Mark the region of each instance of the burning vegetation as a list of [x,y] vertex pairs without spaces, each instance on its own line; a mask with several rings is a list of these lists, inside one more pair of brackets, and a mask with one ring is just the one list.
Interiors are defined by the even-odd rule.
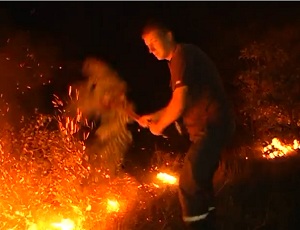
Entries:
[[[83,73],[87,78],[83,84],[69,86],[68,100],[63,100],[54,94],[53,104],[56,110],[53,116],[36,113],[32,119],[27,120],[23,117],[16,119],[16,108],[20,108],[15,99],[41,85],[49,84],[51,80],[49,73],[51,69],[62,70],[61,66],[54,67],[51,63],[49,68],[45,63],[39,62],[31,47],[23,49],[21,55],[18,46],[27,47],[26,40],[18,38],[16,40],[8,39],[5,48],[1,51],[0,64],[9,75],[1,79],[0,110],[1,114],[0,141],[0,221],[0,229],[19,230],[77,230],[100,229],[106,230],[123,229],[135,229],[136,221],[132,216],[147,209],[151,202],[168,193],[176,194],[176,187],[178,183],[178,169],[174,170],[173,164],[179,165],[181,159],[177,158],[171,162],[169,157],[164,162],[154,161],[152,169],[146,172],[147,182],[139,181],[134,177],[124,172],[121,167],[124,155],[132,141],[131,133],[125,128],[132,120],[128,114],[134,107],[126,98],[127,84],[105,63],[96,59],[87,59],[83,66]],[[270,80],[265,76],[270,76],[269,71],[261,76],[255,76],[267,69],[258,64],[262,54],[257,53],[256,46],[244,53],[244,58],[254,57],[251,52],[255,54],[253,71],[246,72],[238,79],[246,88],[240,88],[251,96],[247,96],[241,110],[246,122],[251,124],[251,130],[257,130],[267,124],[266,119],[276,115],[275,121],[289,124],[293,122],[299,127],[299,121],[295,115],[292,119],[280,119],[284,116],[288,118],[287,112],[280,113],[283,107],[274,106],[276,99],[269,100],[271,92],[288,92],[277,85],[269,84]],[[275,137],[271,143],[267,143],[262,150],[263,158],[273,159],[296,154],[299,149],[299,141],[295,139],[293,143],[287,144]],[[4,121],[8,114],[16,124],[21,122],[22,128],[14,128],[11,122]],[[86,142],[94,133],[96,137],[92,145],[87,146]],[[260,92],[263,84],[269,85],[268,92]],[[278,60],[288,60],[280,57],[285,53],[278,52]],[[100,126],[95,125],[94,117],[100,120]],[[143,218],[152,222],[151,214]],[[293,99],[299,91],[293,90]],[[296,110],[297,106],[292,104],[292,111]],[[166,210],[165,218],[171,218]],[[157,223],[162,223],[164,219],[159,219]],[[285,97],[280,94],[280,99]],[[8,77],[11,81],[7,82]]]
[[[164,173],[158,174],[158,179],[148,184],[140,184],[132,177],[124,173],[117,178],[111,179],[107,171],[101,172],[97,182],[86,185],[84,181],[90,176],[92,166],[84,160],[86,149],[84,144],[73,136],[57,130],[48,130],[55,120],[50,117],[41,115],[17,134],[7,127],[1,129],[0,159],[1,165],[1,183],[0,188],[1,198],[0,211],[0,229],[28,229],[33,230],[56,229],[66,230],[85,229],[92,229],[99,225],[103,229],[115,229],[115,220],[121,222],[129,211],[138,204],[141,210],[145,209],[153,195],[158,196],[165,190],[163,184],[174,184],[177,178]],[[160,184],[159,188],[154,184]]]
[[[87,81],[80,85],[69,87],[69,100],[64,101],[54,94],[53,104],[56,110],[56,115],[44,115],[37,113],[30,119],[22,120],[22,129],[16,129],[4,121],[0,131],[0,169],[1,179],[0,192],[1,196],[0,207],[0,229],[56,230],[75,230],[100,229],[114,229],[119,228],[121,224],[128,226],[136,224],[125,218],[133,210],[145,210],[151,199],[161,195],[165,190],[164,183],[168,186],[174,184],[174,177],[163,174],[165,179],[159,177],[154,179],[152,183],[139,183],[133,177],[120,170],[123,157],[126,150],[132,139],[131,134],[125,127],[131,120],[126,111],[133,108],[131,104],[125,100],[126,84],[104,63],[95,59],[87,59],[84,65],[83,72],[88,75]],[[93,112],[101,118],[101,124],[96,131],[96,143],[88,148],[85,143],[92,131],[97,128],[90,116]],[[149,172],[150,176],[159,172],[156,164],[156,169]]]
[[275,159],[273,158],[288,156],[292,154],[295,154],[298,149],[300,149],[300,145],[299,141],[295,139],[293,142],[293,144],[285,144],[282,142],[277,138],[273,138],[271,143],[264,147],[263,150],[263,157],[269,159]]

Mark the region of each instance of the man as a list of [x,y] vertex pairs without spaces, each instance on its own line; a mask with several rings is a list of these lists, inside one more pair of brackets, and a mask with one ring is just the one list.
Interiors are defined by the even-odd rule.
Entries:
[[235,126],[232,113],[228,102],[216,67],[206,54],[197,46],[190,44],[177,43],[171,30],[167,27],[156,22],[151,22],[144,27],[142,34],[142,38],[149,51],[159,60],[167,60],[171,76],[172,97],[167,106],[159,111],[152,114],[141,116],[138,123],[143,127],[148,127],[154,135],[162,135],[164,129],[179,118],[183,118],[183,123],[188,132],[191,143],[190,147],[185,157],[184,163],[179,180],[179,199],[181,204],[183,219],[188,229],[211,229],[210,224],[215,208],[213,201],[213,176],[218,167],[219,160],[221,151],[233,134]]

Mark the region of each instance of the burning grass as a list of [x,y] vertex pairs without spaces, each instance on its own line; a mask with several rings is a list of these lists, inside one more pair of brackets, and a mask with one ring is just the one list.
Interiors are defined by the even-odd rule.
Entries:
[[263,157],[268,159],[272,159],[289,155],[295,154],[298,149],[300,149],[300,143],[299,141],[295,139],[293,142],[293,144],[286,144],[281,141],[277,138],[273,138],[271,143],[264,147],[263,150]]
[[[120,170],[117,175],[111,169],[103,158],[92,158],[84,142],[89,136],[89,132],[94,128],[93,123],[89,123],[80,110],[76,109],[76,116],[73,118],[66,116],[63,102],[55,96],[56,108],[61,109],[60,114],[56,117],[40,115],[30,121],[18,132],[3,124],[0,133],[0,172],[1,176],[0,193],[0,229],[31,230],[80,230],[99,229],[103,230],[128,229],[180,229],[182,224],[180,218],[180,211],[177,197],[178,173],[182,163],[182,155],[156,151],[152,159],[151,168],[137,173],[144,174],[144,179],[139,181],[134,177]],[[299,142],[295,141],[293,147],[281,144],[279,140],[272,142],[271,147],[266,147],[264,153],[267,159],[271,159],[286,155],[287,153],[294,152],[299,148]],[[228,183],[232,185],[236,172],[231,173],[234,164],[230,163],[230,167],[223,161],[217,174],[219,175],[217,193],[221,193]],[[130,142],[132,138],[128,138],[124,142],[120,135],[112,140],[110,144],[101,150],[108,149],[111,154],[119,150],[124,151],[124,147],[115,145],[115,140],[119,143]],[[127,115],[119,111],[121,116],[105,124],[115,124],[119,122],[123,128],[129,121]],[[78,139],[79,129],[83,126],[88,127],[88,131],[83,133],[82,137]],[[108,125],[106,130],[100,130],[102,141],[112,126]],[[239,174],[243,165],[235,155],[235,160],[239,162]],[[285,154],[277,154],[273,151],[283,151]],[[123,130],[116,134],[127,133]],[[73,93],[70,87],[69,96]],[[116,149],[107,147],[114,145]],[[75,90],[76,98],[79,96]],[[115,130],[120,130],[119,125]]]
[[[110,177],[109,171],[101,168],[93,169],[92,165],[85,161],[86,148],[84,142],[80,141],[73,136],[54,128],[56,120],[52,117],[39,115],[37,119],[30,122],[18,133],[7,126],[2,126],[0,135],[0,147],[1,177],[0,192],[1,196],[0,209],[0,229],[56,230],[123,229],[180,229],[181,224],[179,204],[177,198],[176,185],[178,181],[178,171],[181,165],[183,155],[161,152],[157,150],[152,158],[150,171],[143,171],[144,178],[139,182],[132,176],[123,172],[115,178]],[[245,220],[241,215],[236,216],[235,212],[242,209],[251,199],[240,200],[237,189],[242,189],[245,182],[238,182],[236,174],[245,175],[244,179],[251,178],[247,183],[254,192],[255,188],[253,169],[265,178],[276,171],[282,169],[272,161],[257,161],[254,168],[252,160],[239,159],[240,172],[229,173],[234,169],[234,165],[224,159],[217,173],[218,180],[217,193],[221,215],[231,218],[235,216],[249,226],[257,226],[266,218],[264,210],[260,210],[260,216],[254,221]],[[239,226],[239,223],[222,220],[220,224],[225,230],[229,226]],[[90,176],[97,173],[98,181],[90,181]],[[266,221],[273,221],[276,215],[272,212],[273,217]],[[252,212],[252,209],[248,208],[242,212]],[[272,195],[270,202],[275,202]]]
[[[18,133],[8,127],[2,127],[0,141],[1,182],[0,187],[1,200],[0,205],[0,229],[24,229],[35,230],[56,229],[67,230],[108,229],[120,229],[120,225],[126,225],[125,230],[136,224],[134,220],[125,216],[132,211],[145,210],[151,199],[159,197],[165,190],[164,183],[155,178],[158,168],[148,173],[153,183],[142,184],[137,182],[134,178],[125,173],[120,174],[117,178],[112,179],[105,169],[92,170],[92,166],[85,160],[86,149],[84,143],[69,135],[56,129],[51,128],[55,122],[52,117],[39,115],[37,120],[30,122]],[[87,183],[91,173],[98,173],[99,180]]]
[[[97,134],[100,140],[108,139],[112,145],[106,145],[109,152],[117,153],[113,164],[121,158],[127,147],[117,143],[131,144],[131,136],[124,127],[128,124],[128,116],[120,109],[116,114],[107,109],[108,102],[119,105],[114,99],[119,98],[123,107],[126,87],[116,74],[90,58],[84,71],[89,71],[89,80],[83,88],[69,87],[69,97],[75,103],[76,117],[55,117],[39,115],[18,132],[1,122],[0,135],[0,229],[19,230],[80,230],[99,229],[103,230],[128,229],[181,229],[180,212],[176,190],[179,169],[181,164],[181,156],[157,151],[152,159],[151,168],[137,173],[144,174],[143,180],[138,181],[132,176],[120,171],[117,176],[112,176],[113,172],[105,167],[107,163],[101,158],[91,159],[84,143],[73,136],[78,133],[80,124],[89,130],[82,133],[81,140],[86,140],[89,136],[89,131],[95,128],[84,117],[91,109],[106,115]],[[295,200],[291,195],[294,185],[298,185],[300,181],[292,176],[299,175],[298,162],[282,157],[295,155],[299,149],[299,141],[295,140],[293,144],[287,144],[278,139],[274,139],[262,149],[264,159],[275,159],[270,161],[263,161],[259,151],[259,161],[254,162],[250,155],[238,153],[229,159],[223,159],[215,179],[217,185],[218,207],[224,219],[219,223],[220,229],[258,229],[264,227],[271,229],[294,229],[284,222],[292,222],[293,205],[298,208],[300,202],[298,198],[299,188],[295,189]],[[16,54],[8,52],[11,48],[19,50],[8,38],[6,50],[0,54],[3,68],[3,91],[16,95],[23,94],[30,91],[38,85],[45,85],[51,82],[50,74],[53,68],[61,71],[62,66],[49,68],[44,63],[40,63],[29,47],[23,55],[26,61],[19,62]],[[0,98],[0,112],[1,118],[8,114],[17,114],[12,103],[8,103],[10,97],[1,93]],[[64,104],[56,97],[56,108],[64,110]],[[102,164],[92,164],[94,160],[103,161]],[[99,98],[103,99],[99,108]],[[21,45],[26,42],[21,38]],[[282,190],[287,195],[281,195]]]

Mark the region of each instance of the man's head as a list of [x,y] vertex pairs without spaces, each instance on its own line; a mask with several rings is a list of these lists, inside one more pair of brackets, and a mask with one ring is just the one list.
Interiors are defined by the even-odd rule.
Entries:
[[162,24],[158,22],[154,21],[150,21],[143,27],[142,35],[142,39],[143,39],[145,44],[148,48],[150,53],[151,53],[159,60],[165,60],[163,59],[170,60],[172,57],[172,55],[176,46],[176,43],[172,32],[169,28]]

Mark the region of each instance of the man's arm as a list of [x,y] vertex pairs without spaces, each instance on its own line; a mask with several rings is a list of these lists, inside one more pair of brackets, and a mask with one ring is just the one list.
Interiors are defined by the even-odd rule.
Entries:
[[[157,128],[153,127],[154,129],[158,129],[162,132],[165,128],[178,119],[182,114],[185,108],[186,104],[186,99],[188,88],[187,86],[183,86],[176,88],[173,92],[172,97],[169,103],[161,115],[160,119],[158,121],[154,126]],[[151,125],[150,128],[151,130]]]
[[163,108],[153,113],[140,116],[136,121],[138,122],[140,126],[144,127],[145,128],[150,126],[148,125],[152,122],[155,123],[159,120],[161,116],[164,112],[166,109],[166,107]]
[[151,121],[156,122],[159,120],[166,110],[167,106],[149,115],[151,116]]

